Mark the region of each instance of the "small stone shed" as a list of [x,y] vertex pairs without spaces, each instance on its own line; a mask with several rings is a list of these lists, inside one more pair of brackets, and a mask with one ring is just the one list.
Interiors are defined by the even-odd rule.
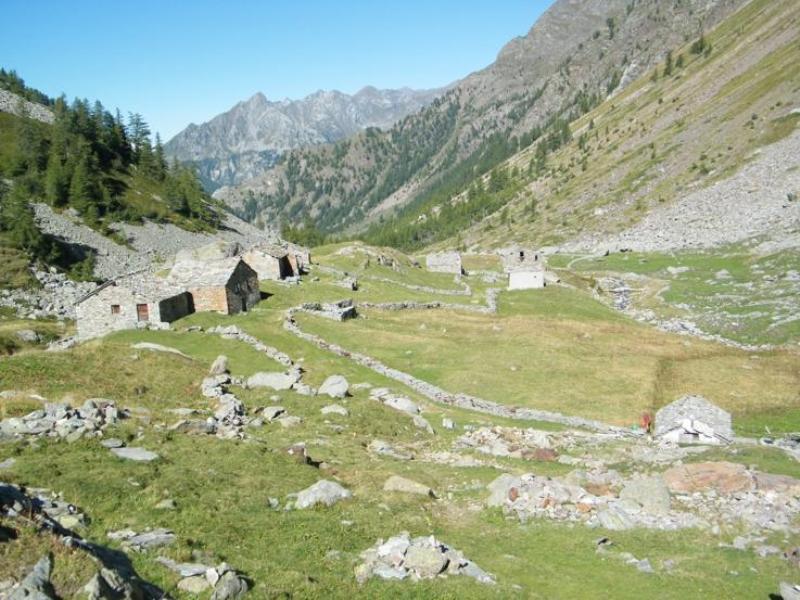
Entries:
[[296,277],[307,271],[311,262],[310,252],[308,248],[289,242],[284,242],[283,246],[284,246],[287,252],[288,259],[292,267],[293,273]]
[[233,257],[208,262],[188,261],[176,263],[167,279],[177,287],[187,290],[192,295],[195,312],[212,311],[230,315],[251,310],[261,299],[258,281],[258,273],[240,258]]
[[720,444],[730,443],[733,438],[732,422],[731,415],[727,412],[700,396],[686,395],[659,410],[656,414],[654,436],[677,443]]
[[426,255],[426,266],[429,271],[433,272],[450,273],[459,275],[463,274],[463,269],[461,255],[457,252],[440,252]]
[[260,280],[280,280],[294,275],[297,273],[292,264],[294,257],[291,257],[288,251],[278,246],[269,244],[252,247],[242,255],[243,260],[256,272]]
[[165,327],[172,322],[195,311],[191,295],[184,289],[147,271],[141,271],[116,278],[106,282],[76,302],[78,339],[84,340],[102,336],[118,330],[152,327]]

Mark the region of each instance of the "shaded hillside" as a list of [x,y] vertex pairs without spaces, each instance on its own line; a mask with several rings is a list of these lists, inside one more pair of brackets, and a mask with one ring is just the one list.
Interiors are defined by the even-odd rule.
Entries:
[[402,118],[428,105],[442,90],[379,90],[373,87],[366,87],[352,96],[336,91],[319,91],[300,100],[269,101],[261,92],[205,123],[198,125],[192,124],[178,134],[165,145],[166,155],[194,165],[207,189],[216,189],[221,186],[238,184],[259,174],[274,164],[282,152],[297,148],[335,142],[351,136],[369,127],[388,128]]
[[744,0],[728,0],[710,3],[693,0],[671,3],[668,8],[656,0],[623,1],[559,0],[540,18],[527,36],[509,42],[492,66],[467,77],[426,109],[401,121],[387,132],[369,130],[353,139],[330,146],[291,152],[274,169],[236,189],[222,189],[215,194],[247,218],[293,218],[308,213],[325,231],[345,230],[391,215],[398,206],[422,206],[437,197],[448,197],[465,189],[477,174],[485,173],[541,136],[563,131],[564,122],[578,117],[664,57],[666,51],[693,38],[741,5]]

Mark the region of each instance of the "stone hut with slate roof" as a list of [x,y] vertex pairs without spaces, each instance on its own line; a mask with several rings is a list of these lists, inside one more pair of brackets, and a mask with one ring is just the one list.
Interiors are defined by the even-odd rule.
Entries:
[[141,328],[167,328],[169,323],[194,312],[192,298],[187,290],[148,271],[139,271],[107,281],[93,291],[77,301],[76,308],[78,339],[84,340],[102,336],[114,331]]
[[248,311],[258,303],[261,297],[258,281],[258,273],[239,257],[231,257],[209,262],[187,261],[176,263],[167,278],[169,282],[179,288],[187,290],[192,298],[195,312],[212,311],[230,315]]
[[296,258],[285,249],[273,244],[263,244],[249,249],[242,256],[243,260],[254,270],[257,272],[259,280],[279,280],[299,274],[296,268]]
[[700,396],[687,395],[660,409],[656,414],[654,436],[678,443],[719,444],[731,443],[733,435],[731,415],[727,412]]

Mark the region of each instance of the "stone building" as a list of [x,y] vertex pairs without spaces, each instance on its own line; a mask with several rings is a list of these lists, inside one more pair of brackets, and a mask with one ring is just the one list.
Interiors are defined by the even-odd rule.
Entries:
[[311,262],[310,252],[308,248],[289,242],[284,242],[283,245],[287,252],[288,259],[292,267],[294,276],[298,276],[307,271]]
[[213,311],[231,315],[249,310],[259,302],[261,297],[258,281],[258,273],[238,256],[209,262],[187,261],[175,264],[167,279],[171,283],[180,288],[188,291],[192,298],[195,312]]
[[543,256],[533,250],[516,247],[499,251],[504,270],[508,275],[508,290],[542,289],[546,284],[546,262]]
[[426,258],[426,265],[428,270],[432,272],[451,273],[459,275],[463,274],[463,267],[460,253],[456,252],[443,252],[439,253],[428,254]]
[[293,257],[290,260],[290,254],[284,249],[278,246],[270,244],[266,244],[253,247],[246,251],[242,256],[243,259],[258,275],[259,280],[280,280],[295,275],[297,272],[292,263]]
[[720,444],[729,443],[733,438],[732,422],[731,415],[727,412],[700,396],[687,395],[660,409],[656,414],[654,435],[663,439],[679,443]]
[[129,329],[153,327],[167,327],[169,323],[194,312],[192,297],[186,290],[148,272],[144,271],[123,276],[106,282],[76,302],[77,332],[78,339],[84,340],[102,336],[114,331]]

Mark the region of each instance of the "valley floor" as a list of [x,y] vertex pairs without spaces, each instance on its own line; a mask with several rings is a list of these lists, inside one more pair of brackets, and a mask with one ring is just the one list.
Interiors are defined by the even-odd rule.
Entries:
[[[798,568],[782,555],[800,545],[798,483],[800,467],[792,452],[756,441],[800,430],[800,354],[786,346],[758,353],[656,330],[594,300],[579,284],[590,268],[613,272],[623,258],[573,263],[568,286],[499,294],[496,313],[489,311],[495,264],[477,256],[469,267],[483,270],[458,284],[448,275],[428,273],[389,251],[330,247],[315,257],[320,264],[300,285],[264,284],[268,297],[252,312],[231,318],[201,313],[178,322],[172,331],[123,332],[58,353],[27,346],[0,361],[0,388],[17,391],[0,397],[2,423],[41,409],[45,398],[79,407],[89,398],[108,398],[130,414],[97,437],[92,433],[69,438],[6,434],[0,445],[0,480],[52,490],[89,517],[74,529],[82,537],[118,550],[124,546],[108,532],[164,527],[176,534],[172,545],[126,554],[137,573],[177,599],[193,596],[176,587],[180,577],[155,559],[162,556],[181,562],[229,563],[250,581],[252,597],[399,598],[575,597],[754,598],[777,592],[779,581],[794,581]],[[494,586],[460,575],[413,581],[355,580],[363,551],[405,530],[414,536],[435,535],[495,578]],[[732,413],[737,442],[729,446],[690,448],[650,441],[636,426],[642,417],[686,393],[700,394]],[[72,598],[97,569],[92,562],[7,516],[0,518],[1,533],[13,529],[16,539],[0,540],[0,581],[19,580],[46,551],[54,553],[53,581],[60,596]],[[434,385],[451,394],[463,393],[499,405],[543,410],[601,421],[610,427],[602,431],[469,410],[412,389],[357,362],[351,352],[366,354],[389,368]],[[361,305],[414,301],[427,307],[392,311],[377,306],[360,310],[362,318],[339,323],[304,312],[294,314],[299,331],[343,347],[344,356],[306,340],[286,326],[286,311],[303,303],[335,301],[351,297]],[[309,396],[303,388],[278,390],[241,384],[257,372],[286,373],[284,356],[301,369],[302,383],[318,390],[329,375],[344,375],[350,384],[350,397]],[[218,435],[206,433],[201,423],[215,420],[226,401],[208,394],[208,369],[218,354],[227,356],[233,382],[225,384],[243,405],[240,425],[218,425]],[[328,507],[289,510],[298,492],[320,480],[337,481],[353,495]],[[144,463],[121,460],[99,443],[110,438],[157,453],[159,459]],[[385,481],[396,474],[432,488],[436,497],[383,490]],[[634,488],[652,479],[656,495],[667,491],[666,506],[656,507]],[[682,464],[712,470],[708,485],[688,482]],[[341,288],[342,270],[359,279],[358,292]],[[676,279],[673,286],[703,295],[699,282]],[[310,461],[285,450],[304,442]],[[278,404],[294,419],[265,417]],[[624,271],[656,268],[629,258]],[[717,265],[694,266],[698,281]]]

